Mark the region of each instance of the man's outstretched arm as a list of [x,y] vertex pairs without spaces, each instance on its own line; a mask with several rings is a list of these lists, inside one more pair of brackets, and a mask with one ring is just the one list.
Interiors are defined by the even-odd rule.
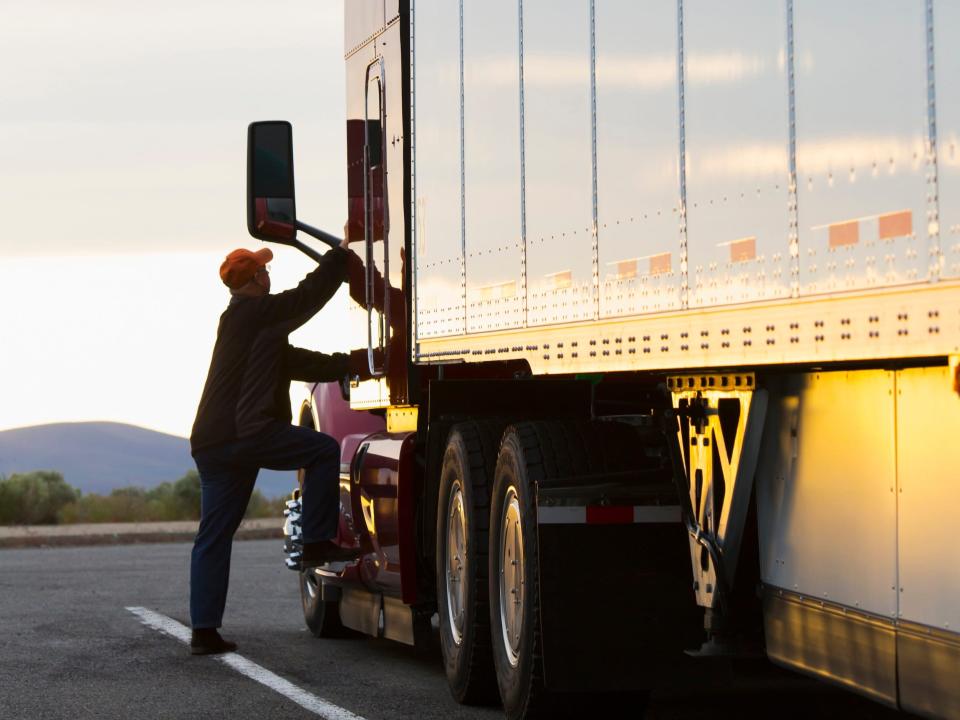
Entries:
[[285,374],[289,379],[307,382],[331,382],[340,380],[347,376],[365,379],[370,378],[366,349],[360,349],[347,353],[337,353],[327,354],[303,349],[288,345],[284,356]]
[[294,288],[272,295],[267,295],[259,299],[266,323],[289,323],[292,329],[299,327],[323,307],[347,278],[347,258],[352,254],[344,245],[328,250],[316,268],[312,271]]

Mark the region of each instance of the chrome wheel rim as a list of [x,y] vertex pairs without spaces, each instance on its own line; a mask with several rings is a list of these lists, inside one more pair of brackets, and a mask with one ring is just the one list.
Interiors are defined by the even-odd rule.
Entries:
[[504,649],[510,665],[515,668],[519,662],[520,645],[524,618],[524,554],[522,536],[521,510],[516,488],[511,485],[506,492],[501,518],[499,597],[501,628]]
[[465,603],[464,572],[466,564],[466,523],[463,492],[460,480],[455,480],[449,496],[447,512],[447,526],[445,556],[446,578],[446,598],[450,629],[453,640],[458,647],[462,642],[464,627]]

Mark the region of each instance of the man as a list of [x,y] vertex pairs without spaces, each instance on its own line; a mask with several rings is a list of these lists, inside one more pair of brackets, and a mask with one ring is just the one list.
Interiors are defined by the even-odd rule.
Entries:
[[321,263],[293,289],[271,296],[269,266],[273,254],[267,247],[254,252],[240,248],[230,253],[220,267],[220,278],[231,291],[230,303],[220,319],[213,355],[191,435],[191,449],[201,478],[201,520],[192,553],[190,606],[192,629],[191,653],[208,654],[234,651],[237,644],[224,640],[219,633],[227,594],[232,538],[245,512],[259,469],[292,470],[304,468],[303,503],[304,566],[354,558],[360,553],[334,544],[339,518],[339,445],[333,438],[310,429],[291,425],[289,387],[291,379],[312,382],[339,380],[351,373],[351,364],[359,376],[366,361],[365,353],[341,354],[326,355],[290,346],[287,336],[320,310],[346,278],[350,253],[347,240],[325,254]]

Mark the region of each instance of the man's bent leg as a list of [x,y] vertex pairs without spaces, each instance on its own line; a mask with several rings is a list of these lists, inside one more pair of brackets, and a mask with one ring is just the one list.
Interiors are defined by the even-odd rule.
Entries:
[[340,446],[333,438],[322,433],[317,433],[320,437],[316,440],[317,450],[312,462],[305,466],[304,480],[302,493],[303,511],[302,523],[304,542],[308,543],[335,539],[339,520],[340,493],[339,482]]
[[243,459],[264,468],[279,470],[289,470],[304,469],[303,504],[303,534],[305,543],[331,540],[336,537],[339,514],[339,481],[340,447],[336,440],[326,434],[304,427],[276,423],[266,431],[252,438],[240,441],[240,452]]
[[202,453],[196,460],[201,479],[201,520],[191,556],[191,594],[190,599],[191,621],[193,628],[217,628],[221,626],[227,593],[233,535],[241,522],[251,495],[258,471],[256,466],[237,466],[230,460],[227,451]]

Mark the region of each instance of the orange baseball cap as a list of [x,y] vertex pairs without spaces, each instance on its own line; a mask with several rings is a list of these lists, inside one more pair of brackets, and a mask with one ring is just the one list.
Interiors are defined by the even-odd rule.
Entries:
[[237,289],[245,285],[252,280],[257,271],[273,259],[273,252],[267,248],[263,248],[255,252],[241,248],[230,252],[220,267],[220,276],[225,285],[232,289]]

